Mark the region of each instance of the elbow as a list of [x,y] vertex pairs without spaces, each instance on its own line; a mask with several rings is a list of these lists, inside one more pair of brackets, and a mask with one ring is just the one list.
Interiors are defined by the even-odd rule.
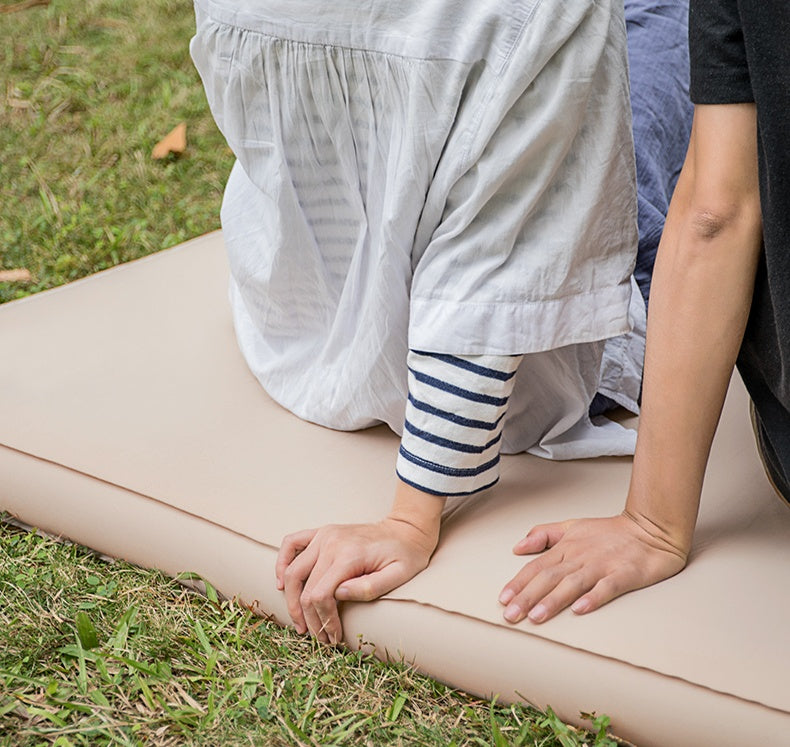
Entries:
[[723,201],[699,204],[692,207],[689,217],[688,226],[692,239],[704,244],[710,243],[722,238],[734,237],[740,234],[747,236],[761,230],[761,220],[759,200]]
[[729,206],[722,206],[700,207],[692,209],[689,219],[689,228],[692,237],[700,242],[709,242],[726,233],[728,229],[732,227],[736,217],[736,210]]
[[724,255],[743,254],[752,254],[759,251],[762,238],[762,222],[760,208],[759,195],[734,199],[708,200],[704,202],[693,201],[685,220],[685,240],[683,244],[687,261],[698,262],[719,262]]

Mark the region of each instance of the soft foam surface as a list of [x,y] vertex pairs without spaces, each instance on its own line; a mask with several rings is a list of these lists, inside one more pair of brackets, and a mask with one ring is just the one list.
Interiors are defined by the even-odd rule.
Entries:
[[[300,421],[270,400],[248,371],[236,347],[226,299],[227,270],[219,232],[162,253],[58,289],[0,307],[0,508],[31,524],[113,555],[175,574],[186,569],[202,574],[228,596],[238,595],[287,624],[283,596],[273,587],[276,550],[284,533],[324,523],[378,519],[387,509],[393,488],[397,438],[383,427],[360,433],[338,433]],[[692,560],[683,573],[665,583],[622,598],[593,615],[578,618],[569,612],[542,626],[505,624],[495,597],[522,562],[510,549],[531,524],[583,515],[604,515],[620,511],[628,485],[630,459],[609,459],[556,463],[524,455],[504,458],[501,483],[492,491],[449,505],[440,543],[429,569],[376,604],[345,606],[343,619],[349,645],[356,646],[360,636],[391,656],[403,656],[434,677],[476,693],[552,706],[565,720],[577,721],[580,710],[610,714],[615,732],[641,746],[783,744],[790,733],[790,688],[786,682],[790,652],[790,604],[786,581],[790,563],[790,512],[769,487],[754,449],[744,389],[735,379],[712,453]]]

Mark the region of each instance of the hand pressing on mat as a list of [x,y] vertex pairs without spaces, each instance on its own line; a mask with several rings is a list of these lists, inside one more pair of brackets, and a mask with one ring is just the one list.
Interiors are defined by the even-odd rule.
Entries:
[[528,563],[502,590],[499,600],[505,607],[504,618],[515,624],[527,617],[534,623],[544,622],[568,606],[579,615],[590,612],[627,592],[654,584],[680,572],[686,564],[687,551],[676,546],[646,520],[625,512],[617,517],[575,520],[536,526],[514,548],[514,554],[525,555],[547,551],[542,556]]
[[440,520],[445,499],[426,494],[399,482],[393,507],[388,516],[380,522],[365,524],[331,525],[294,533],[285,537],[276,562],[276,581],[278,589],[284,591],[289,612],[298,633],[309,632],[324,643],[337,644],[342,638],[342,627],[338,610],[338,601],[371,601],[406,582],[426,567],[438,541]]
[[571,521],[535,527],[513,550],[519,555],[547,551],[526,565],[502,591],[506,619],[515,622],[526,617],[540,623],[569,605],[576,613],[586,613],[629,591],[661,581],[680,571],[685,565],[694,530],[707,461],[724,400],[750,314],[757,266],[764,253],[757,154],[757,118],[755,104],[697,105],[688,153],[672,198],[657,257],[652,284],[639,431],[630,487],[624,513],[617,517]]

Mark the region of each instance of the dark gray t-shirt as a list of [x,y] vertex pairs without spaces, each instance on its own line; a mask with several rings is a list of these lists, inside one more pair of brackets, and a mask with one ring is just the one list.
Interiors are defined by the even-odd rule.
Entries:
[[758,272],[750,318],[737,364],[754,402],[764,455],[778,488],[790,501],[790,310],[790,42],[790,4],[785,0],[691,0],[689,22],[691,73],[690,96],[695,104],[756,103],[758,123],[758,151],[761,205],[763,217],[764,253]]

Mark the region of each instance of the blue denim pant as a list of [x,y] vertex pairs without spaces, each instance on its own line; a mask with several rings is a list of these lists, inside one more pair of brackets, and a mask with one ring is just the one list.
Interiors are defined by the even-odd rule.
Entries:
[[[688,147],[693,109],[689,97],[688,0],[625,0],[625,14],[627,26],[633,124],[637,175],[639,243],[634,274],[646,304],[648,304],[654,263],[669,204]],[[591,415],[598,415],[617,405],[599,393],[591,405]]]

